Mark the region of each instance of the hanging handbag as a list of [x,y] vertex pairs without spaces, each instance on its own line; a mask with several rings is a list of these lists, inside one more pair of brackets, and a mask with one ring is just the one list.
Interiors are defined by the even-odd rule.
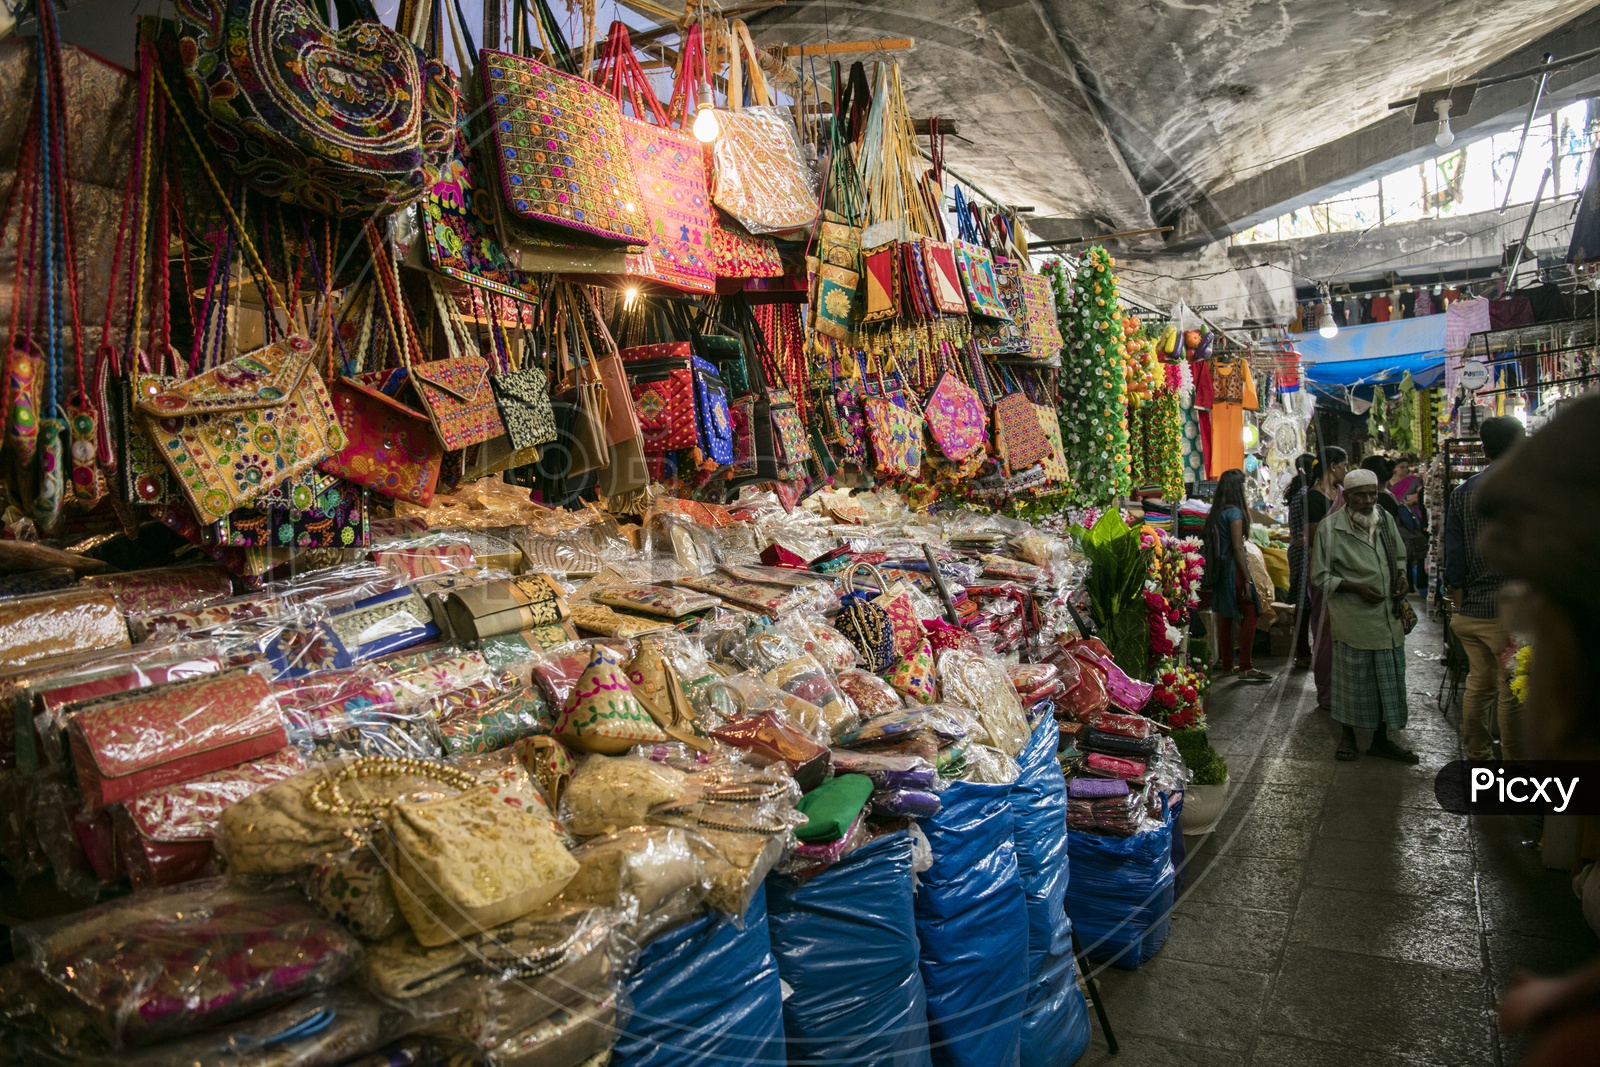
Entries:
[[631,106],[633,114],[620,116],[622,138],[640,190],[643,208],[650,220],[649,245],[643,253],[628,256],[627,274],[689,292],[711,293],[715,288],[712,241],[717,219],[710,198],[708,165],[702,143],[689,132],[674,128],[634,54],[625,22],[613,21],[594,81],[620,102]]
[[443,331],[450,355],[445,359],[425,362],[407,360],[410,382],[446,451],[454,451],[490,440],[504,433],[494,392],[489,383],[489,364],[482,356],[466,349],[477,342],[461,333],[454,303],[436,279],[430,279],[437,310],[436,322]]
[[947,242],[925,238],[917,242],[919,252],[926,278],[933,311],[939,314],[952,315],[965,315],[968,311],[956,262],[954,246]]
[[1013,384],[1013,391],[1002,397],[995,403],[993,415],[997,448],[1008,476],[1019,474],[1038,463],[1050,453],[1050,447],[1035,404],[1027,394],[1016,387],[1008,372],[1002,371],[1002,376]]
[[432,501],[441,470],[443,450],[427,416],[384,392],[382,386],[395,372],[379,371],[334,380],[331,390],[333,408],[347,443],[344,448],[318,463],[319,469],[390,497],[425,507]]
[[1037,361],[1050,361],[1057,358],[1064,344],[1060,331],[1053,290],[1050,280],[1044,276],[1025,270],[1019,274],[1026,311],[1029,357]]
[[662,453],[696,446],[697,436],[694,403],[694,378],[690,345],[687,341],[633,347],[623,351],[634,406],[639,415],[645,450],[651,453]]
[[[865,564],[854,564],[843,575],[846,591],[840,596],[841,608],[834,621],[835,628],[853,644],[868,671],[878,674],[891,670],[899,658],[896,652],[893,625],[883,605],[875,602],[879,592],[886,584],[875,568]],[[879,589],[860,590],[855,588],[855,574],[863,567],[867,568],[879,582]]]
[[903,394],[897,394],[899,403],[887,396],[875,395],[866,397],[863,404],[877,475],[890,478],[902,478],[916,475],[922,466],[922,417],[908,407]]
[[271,491],[254,506],[236,509],[225,516],[217,526],[217,544],[239,547],[316,548],[350,548],[370,545],[370,532],[366,491],[359,485],[320,471],[312,471],[309,478],[295,479]]
[[254,500],[279,483],[304,472],[349,445],[321,378],[311,370],[312,346],[306,339],[294,336],[223,364],[210,372],[154,390],[139,399],[137,405],[156,444],[201,522],[216,522],[231,511]]
[[615,99],[587,80],[520,56],[485,48],[480,63],[490,132],[498,159],[504,205],[516,219],[613,245],[645,245],[651,228],[622,134],[621,111]]
[[856,271],[827,262],[818,262],[815,269],[815,290],[813,301],[815,316],[814,327],[817,332],[840,341],[849,341],[853,334],[853,314],[861,277]]
[[1009,321],[1012,316],[998,295],[994,266],[990,250],[981,240],[977,227],[978,213],[976,206],[968,204],[962,187],[957,183],[954,194],[955,208],[960,236],[954,243],[956,263],[964,292],[972,314],[976,317]]
[[987,420],[978,394],[947,366],[923,402],[923,415],[931,438],[949,460],[959,463],[987,445]]
[[864,298],[865,305],[861,317],[864,324],[892,320],[899,316],[902,302],[901,285],[901,257],[899,243],[891,242],[884,245],[868,248],[863,252]]
[[727,387],[712,363],[695,355],[692,360],[696,422],[700,449],[711,462],[720,465],[729,465],[733,461],[734,438],[731,422]]
[[[766,81],[760,70],[757,51],[742,19],[729,22],[730,60],[728,110],[719,115],[722,133],[713,146],[712,200],[751,234],[787,233],[809,227],[818,217],[817,197],[809,168],[799,146],[794,125],[785,112],[769,105]],[[745,59],[747,59],[754,107],[743,107]]]
[[425,59],[418,46],[429,17],[429,4],[415,5],[416,31],[409,36],[383,26],[368,3],[360,20],[334,33],[303,0],[184,0],[176,5],[181,40],[178,52],[190,93],[203,118],[211,150],[224,156],[238,176],[270,196],[341,218],[388,215],[426,192],[425,168],[450,150],[457,117],[452,77],[441,61]]

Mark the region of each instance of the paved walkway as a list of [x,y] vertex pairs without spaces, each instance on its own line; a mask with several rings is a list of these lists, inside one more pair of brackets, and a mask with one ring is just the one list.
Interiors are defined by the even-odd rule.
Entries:
[[1219,828],[1192,855],[1166,947],[1138,972],[1101,968],[1098,975],[1122,1053],[1110,1056],[1099,1028],[1081,1064],[1091,1067],[1203,1067],[1224,1066],[1500,1067],[1515,1062],[1516,1049],[1496,1035],[1491,1011],[1514,967],[1563,971],[1600,952],[1563,872],[1543,870],[1527,819],[1472,819],[1439,811],[1431,787],[1437,768],[1459,754],[1456,727],[1437,712],[1435,697],[1442,671],[1440,628],[1425,619],[1410,638],[1407,672],[1412,724],[1402,737],[1423,757],[1417,768],[1365,757],[1352,764],[1333,760],[1339,727],[1316,709],[1310,674],[1274,660],[1259,664],[1276,676],[1272,684],[1221,683],[1211,691],[1211,739],[1228,761],[1234,789]]

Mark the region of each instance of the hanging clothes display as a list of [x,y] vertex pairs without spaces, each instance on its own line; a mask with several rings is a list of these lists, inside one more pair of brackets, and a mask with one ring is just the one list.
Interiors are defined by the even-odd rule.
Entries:
[[1244,467],[1243,412],[1259,410],[1259,403],[1249,363],[1244,359],[1228,362],[1214,360],[1206,364],[1205,376],[1210,379],[1211,402],[1210,417],[1210,437],[1206,468],[1213,481],[1224,471]]

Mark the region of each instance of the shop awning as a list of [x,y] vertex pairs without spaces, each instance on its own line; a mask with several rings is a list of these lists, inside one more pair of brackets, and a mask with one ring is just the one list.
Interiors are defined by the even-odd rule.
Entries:
[[1318,388],[1392,385],[1398,383],[1408,371],[1419,386],[1432,386],[1443,376],[1445,349],[1445,315],[1432,315],[1419,318],[1341,328],[1335,338],[1323,338],[1317,331],[1294,335],[1294,341],[1302,359],[1302,373],[1313,390]]

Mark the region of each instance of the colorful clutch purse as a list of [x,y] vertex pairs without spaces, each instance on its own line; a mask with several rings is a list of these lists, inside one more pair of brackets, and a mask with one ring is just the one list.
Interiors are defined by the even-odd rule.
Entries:
[[753,236],[725,221],[718,214],[711,234],[711,252],[714,273],[718,279],[740,279],[780,277],[783,273],[783,262],[775,241],[769,236]]
[[649,241],[651,228],[622,133],[622,116],[617,100],[583,77],[575,77],[522,56],[486,49],[481,52],[481,67],[491,134],[498,159],[505,205],[516,218],[587,235],[612,244],[643,246]]
[[220,567],[203,564],[195,566],[150,569],[118,573],[86,576],[80,584],[109,592],[123,614],[133,617],[207,606],[232,596],[232,583],[228,573]]
[[1058,356],[1063,346],[1052,286],[1047,277],[1022,269],[1019,276],[1026,312],[1029,355],[1036,360],[1049,360]]
[[312,370],[312,344],[303,338],[292,337],[229,361],[199,376],[159,387],[152,381],[136,402],[155,443],[201,522],[213,523],[287,479],[315,467],[322,460],[345,449],[348,442],[321,378]]
[[720,602],[715,596],[654,584],[644,584],[631,586],[604,588],[593,593],[590,598],[601,604],[668,618],[679,618],[685,615],[718,606]]
[[370,540],[366,490],[335,475],[313,472],[313,478],[294,484],[288,493],[280,494],[275,490],[268,497],[284,496],[288,499],[258,501],[257,505],[238,509],[223,518],[217,527],[217,543],[235,547],[335,548],[365,547]]
[[319,469],[388,496],[424,506],[431,502],[440,473],[443,451],[428,416],[383,393],[377,384],[386,381],[392,372],[382,371],[335,380],[332,387],[332,403],[347,444],[319,464]]
[[493,390],[489,383],[488,364],[481,356],[470,354],[447,359],[411,364],[410,379],[440,441],[447,451],[453,451],[489,440],[505,432]]
[[895,690],[923,704],[937,703],[938,697],[937,674],[931,644],[924,638],[912,652],[903,658],[893,671],[888,680]]
[[203,872],[213,856],[212,840],[223,810],[229,805],[306,769],[305,760],[295,748],[286,748],[269,757],[187,781],[138,794],[112,809],[116,847],[123,868],[136,890],[185,882]]
[[370,660],[439,637],[440,630],[424,597],[413,589],[403,588],[362,600],[349,608],[331,615],[327,625],[355,662]]
[[859,564],[846,571],[847,591],[840,597],[842,606],[835,620],[835,626],[852,644],[868,670],[878,675],[892,669],[900,657],[896,653],[894,625],[883,604],[876,602],[880,595],[876,590],[858,590],[853,587],[853,575]]
[[86,810],[92,812],[145,791],[180,782],[276,753],[288,743],[283,714],[265,679],[246,671],[234,671],[99,700],[77,711],[68,724],[71,752]]
[[922,466],[922,440],[923,418],[903,405],[883,396],[869,396],[862,402],[874,456],[876,473],[886,477],[903,477],[915,475]]
[[543,574],[531,574],[481,584],[452,592],[445,600],[445,610],[457,641],[476,644],[490,638],[559,624],[566,619],[568,612],[564,594],[552,579]]

